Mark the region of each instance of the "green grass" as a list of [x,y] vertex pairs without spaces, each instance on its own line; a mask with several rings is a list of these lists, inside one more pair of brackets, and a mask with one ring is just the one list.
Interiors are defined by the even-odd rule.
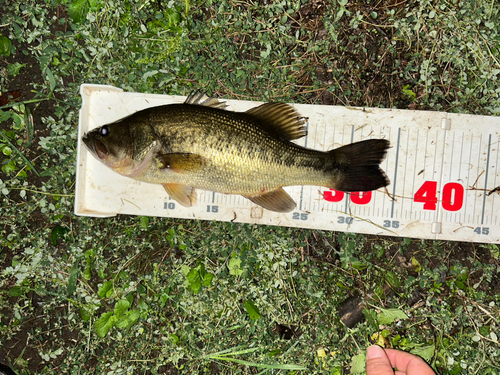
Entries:
[[[0,111],[0,205],[0,362],[11,364],[19,374],[44,373],[77,374],[187,373],[191,374],[276,373],[345,374],[363,367],[363,352],[373,342],[417,353],[427,359],[441,374],[499,374],[500,264],[499,246],[491,245],[370,237],[361,235],[237,224],[123,216],[105,219],[75,217],[73,210],[80,83],[111,84],[130,91],[184,95],[197,88],[228,98],[420,109],[498,115],[500,106],[499,74],[500,12],[494,1],[397,2],[247,1],[160,2],[150,1],[81,1],[10,1],[0,17],[0,41],[0,92],[22,89],[21,97]],[[349,328],[340,320],[346,299],[364,300],[363,320]]]

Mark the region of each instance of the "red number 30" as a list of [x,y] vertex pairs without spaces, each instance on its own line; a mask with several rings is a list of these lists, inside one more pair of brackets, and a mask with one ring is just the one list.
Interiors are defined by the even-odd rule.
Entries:
[[[363,205],[368,204],[371,200],[372,194],[371,190],[367,192],[354,192],[350,193],[350,199],[354,204]],[[330,189],[329,191],[324,191],[324,199],[329,202],[340,202],[344,197],[345,193],[337,190]]]

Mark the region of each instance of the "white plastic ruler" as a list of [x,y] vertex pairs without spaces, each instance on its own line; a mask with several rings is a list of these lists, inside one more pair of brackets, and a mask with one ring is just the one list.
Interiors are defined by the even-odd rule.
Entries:
[[[348,194],[314,186],[285,187],[297,204],[297,210],[284,214],[265,210],[242,197],[198,190],[197,207],[185,208],[169,198],[162,186],[141,183],[114,173],[90,155],[80,140],[85,132],[148,107],[183,102],[186,97],[123,92],[114,86],[81,85],[82,105],[80,113],[77,179],[75,209],[77,215],[104,217],[125,214],[241,222],[432,239],[500,243],[500,150],[500,118],[439,112],[294,104],[295,108],[308,119],[308,135],[296,142],[303,146],[324,151],[354,142],[372,138],[390,139],[391,147],[382,165],[391,182],[387,188],[372,192]],[[259,102],[227,100],[228,110],[244,111],[263,103]]]

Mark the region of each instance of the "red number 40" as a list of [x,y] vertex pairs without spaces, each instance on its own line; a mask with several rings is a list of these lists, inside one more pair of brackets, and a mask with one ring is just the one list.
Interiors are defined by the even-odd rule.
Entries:
[[[443,186],[442,197],[442,201],[441,203],[444,210],[451,211],[457,211],[462,208],[464,199],[464,189],[462,185],[451,181]],[[425,181],[421,187],[414,193],[414,201],[417,202],[424,203],[423,208],[425,210],[436,210],[438,201],[437,194],[437,181]]]

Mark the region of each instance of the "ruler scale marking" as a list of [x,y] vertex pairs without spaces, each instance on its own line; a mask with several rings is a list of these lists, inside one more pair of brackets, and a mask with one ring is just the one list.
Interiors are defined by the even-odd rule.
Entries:
[[[476,218],[474,224],[480,223],[480,214],[478,214],[476,210],[476,206],[478,201],[478,194],[479,189],[476,185],[478,184],[480,176],[479,170],[480,166],[482,139],[482,133],[480,136],[479,143],[479,147],[477,157],[477,161],[476,165],[477,171],[477,176],[475,181],[474,182],[474,191],[475,195],[474,204],[474,209],[473,211]],[[472,137],[471,140],[471,150],[472,148],[472,141],[474,137]]]
[[426,179],[426,169],[425,167],[427,163],[427,156],[429,140],[429,132],[427,129],[425,136],[425,143],[424,160],[424,165],[423,174],[422,176],[425,181]]
[[485,181],[484,185],[483,200],[481,222],[482,226],[484,224],[485,208],[487,194],[487,190],[488,186],[487,186],[489,170],[490,153],[491,149],[491,134],[489,134],[488,141],[488,147],[486,165]]
[[[499,160],[500,136],[497,135],[496,148],[495,170],[497,167],[498,169]],[[496,188],[498,186],[497,183],[497,179],[498,173],[494,173],[494,179],[493,183],[492,190]],[[493,193],[489,196],[493,197],[490,199],[492,200],[491,205],[493,208],[495,205],[495,199],[498,193]],[[495,224],[496,226],[497,221],[498,214],[494,215]]]
[[[448,133],[446,129],[441,132],[437,133],[436,146],[436,154],[440,160],[440,162],[438,161],[439,170],[438,179],[439,197],[438,202],[443,202],[443,181],[445,170],[444,165],[445,161],[446,143]],[[442,228],[443,222],[443,216],[446,214],[443,209],[442,204],[438,204],[437,209],[435,215],[435,220]],[[439,142],[440,135],[443,138],[441,151],[438,155],[437,151]],[[436,233],[436,238],[439,234],[441,233]],[[436,158],[435,159],[435,165],[436,163]]]
[[[396,197],[396,192],[398,163],[399,156],[400,138],[401,128],[398,128],[398,133],[397,137],[396,150],[395,163],[395,167],[393,183],[393,199]],[[393,218],[394,216],[394,212],[395,200],[393,200],[391,209],[391,216],[389,217]]]
[[[382,200],[382,212],[384,212],[386,208],[385,209],[385,204],[387,200],[387,196],[389,191],[386,186],[385,188],[384,188],[386,193],[385,193]],[[390,159],[389,155],[387,155],[384,163],[385,167],[384,169],[386,172],[387,173],[389,165],[389,159]],[[391,140],[391,129],[389,128],[387,136],[387,139]],[[387,216],[389,215],[385,215],[383,216]]]
[[[415,182],[417,175],[419,172],[417,168],[418,145],[420,140],[419,133],[419,129],[417,129],[416,139],[415,143],[416,143],[414,155],[413,168],[413,173],[411,187],[412,185],[412,190],[415,190]],[[414,203],[413,199],[410,199],[410,218],[412,218],[413,212],[413,203]]]
[[[408,164],[409,146],[408,148],[409,143],[410,131],[407,131],[406,148],[405,165],[409,165]],[[404,168],[403,181],[403,186],[402,188],[404,192],[405,190],[406,184],[407,168]],[[404,212],[404,208],[405,200],[403,197],[401,200],[401,211]]]
[[[473,186],[472,185],[471,177],[472,157],[472,149],[474,136],[471,133],[470,139],[469,156],[467,174],[468,190],[473,192],[474,196],[471,209],[469,213],[469,218],[468,222],[473,224],[475,213],[475,201],[476,201],[475,197],[476,193],[475,190],[472,190]],[[466,195],[466,204],[468,199],[469,195]],[[470,187],[471,189],[468,188]]]

